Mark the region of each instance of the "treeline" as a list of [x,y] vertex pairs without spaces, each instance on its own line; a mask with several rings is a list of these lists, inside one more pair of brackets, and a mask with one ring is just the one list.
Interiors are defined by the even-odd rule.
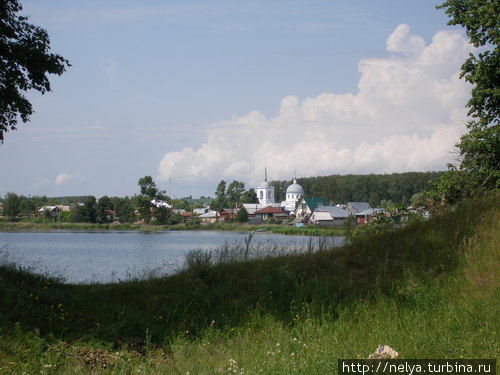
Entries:
[[[144,176],[137,181],[141,193],[128,197],[113,197],[103,196],[98,199],[94,196],[80,196],[49,198],[45,196],[33,196],[29,197],[8,192],[0,201],[3,215],[10,220],[17,220],[21,218],[37,217],[45,220],[81,223],[109,223],[117,220],[123,223],[130,223],[138,221],[163,225],[174,225],[184,220],[181,214],[162,204],[156,205],[152,204],[153,200],[170,204],[175,209],[189,211],[204,205],[197,203],[191,203],[186,199],[172,199],[166,195],[165,191],[159,189],[151,176]],[[46,206],[59,206],[57,211],[50,211]],[[46,207],[44,211],[38,212],[42,207]],[[69,206],[69,210],[65,208],[60,206]]]
[[[305,197],[317,197],[325,199],[333,204],[344,203],[348,201],[364,201],[369,202],[372,207],[384,206],[385,202],[389,201],[406,204],[410,204],[413,196],[421,192],[430,190],[435,182],[442,176],[444,172],[408,172],[404,173],[382,174],[354,175],[335,175],[304,178],[299,178],[298,182],[304,189]],[[270,183],[275,187],[276,201],[280,201],[285,199],[286,189],[293,181],[274,181]]]

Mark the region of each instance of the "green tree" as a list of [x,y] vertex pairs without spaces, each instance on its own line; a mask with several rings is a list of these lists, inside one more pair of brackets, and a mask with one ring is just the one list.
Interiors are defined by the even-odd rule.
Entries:
[[28,217],[32,214],[33,214],[36,208],[30,198],[24,196],[20,196],[20,204],[19,208],[22,215],[26,215]]
[[227,205],[226,190],[226,182],[223,180],[221,180],[218,185],[215,194],[215,198],[210,204],[210,209],[214,210],[215,211],[219,211],[223,209]]
[[140,188],[140,193],[152,199],[155,199],[158,195],[160,191],[156,185],[151,176],[144,176],[138,180],[138,184]]
[[12,219],[16,218],[19,215],[20,211],[20,206],[21,200],[19,196],[17,194],[13,193],[7,193],[4,199],[3,204],[3,214]]
[[151,202],[154,199],[170,202],[170,198],[165,195],[165,191],[159,189],[151,176],[144,176],[138,180],[141,195],[136,197],[137,208],[141,216],[147,224],[149,223],[154,216],[157,219],[159,223],[165,222],[168,215],[166,210],[154,208]]
[[107,218],[107,211],[113,209],[113,205],[111,199],[107,196],[103,196],[98,200],[96,209],[97,211],[97,221],[101,223],[105,223],[110,221]]
[[499,45],[500,39],[500,2],[496,0],[447,0],[437,9],[445,9],[446,14],[451,18],[448,24],[463,26],[471,43],[477,48],[468,58],[462,66],[461,76],[473,85],[470,100],[467,105],[472,119],[468,124],[469,132],[462,137],[458,145],[462,159],[458,167],[450,166],[450,170],[438,186],[436,190],[441,200],[450,202],[473,194],[478,191],[499,187],[500,168],[500,145],[499,141],[500,117],[500,100],[499,77],[500,55]]
[[245,191],[245,187],[244,183],[239,181],[233,180],[234,181],[229,184],[226,194],[227,200],[228,205],[233,206],[241,202],[241,199],[242,195]]
[[82,211],[81,212],[83,221],[85,222],[96,223],[97,221],[97,201],[95,197],[93,196],[88,196],[82,207]]
[[249,220],[249,218],[247,210],[243,207],[238,210],[236,218],[238,222],[242,223],[250,221]]
[[258,198],[256,193],[254,189],[252,188],[250,188],[250,189],[242,194],[241,198],[241,202],[244,203],[258,203]]
[[50,53],[50,42],[48,34],[43,28],[28,23],[28,17],[17,14],[23,10],[19,0],[2,0],[0,4],[0,142],[4,137],[4,132],[16,129],[19,118],[26,124],[33,112],[32,105],[25,96],[27,91],[34,90],[44,93],[52,91],[47,74],[53,74],[61,75],[70,65],[68,61],[59,55]]
[[114,207],[116,214],[121,222],[134,222],[135,220],[134,210],[129,199],[125,198],[119,198],[119,199],[115,201]]

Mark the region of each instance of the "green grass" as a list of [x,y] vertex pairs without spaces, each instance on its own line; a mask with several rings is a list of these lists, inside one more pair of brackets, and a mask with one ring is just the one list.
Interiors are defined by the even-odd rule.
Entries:
[[380,344],[392,345],[403,358],[498,358],[499,299],[498,286],[499,232],[498,228],[500,195],[496,193],[466,202],[452,211],[424,223],[419,223],[378,235],[356,239],[348,246],[304,254],[246,260],[244,255],[232,257],[223,252],[210,257],[195,252],[191,257],[188,268],[174,276],[104,285],[69,285],[7,265],[0,267],[0,373],[113,373],[202,374],[225,373],[264,374],[309,374],[336,373],[336,360],[340,357],[366,358]]
[[277,234],[290,235],[323,236],[348,236],[349,230],[345,228],[328,228],[312,225],[306,227],[298,228],[284,224],[267,224],[253,225],[246,223],[229,222],[219,223],[212,223],[205,225],[201,225],[191,226],[183,224],[172,225],[168,226],[138,223],[109,224],[56,222],[39,219],[29,219],[21,219],[17,221],[0,220],[0,231],[22,231],[37,230],[41,231],[60,230],[74,230],[93,231],[116,230],[125,231],[129,230],[134,231],[152,231],[175,230],[201,230],[224,231],[232,231],[245,232],[258,230],[262,230]]

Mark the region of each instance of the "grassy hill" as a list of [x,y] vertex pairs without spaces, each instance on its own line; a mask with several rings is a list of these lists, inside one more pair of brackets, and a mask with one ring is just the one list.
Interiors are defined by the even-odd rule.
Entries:
[[336,373],[337,358],[365,358],[380,344],[390,345],[406,358],[498,358],[499,298],[498,280],[500,194],[496,193],[470,200],[427,222],[417,222],[405,228],[358,240],[347,246],[294,255],[245,260],[245,249],[223,249],[212,257],[197,253],[192,254],[184,271],[171,277],[146,279],[106,285],[66,285],[48,277],[34,275],[7,263],[0,268],[0,373],[106,373],[211,374],[215,373],[268,374],[307,374]]

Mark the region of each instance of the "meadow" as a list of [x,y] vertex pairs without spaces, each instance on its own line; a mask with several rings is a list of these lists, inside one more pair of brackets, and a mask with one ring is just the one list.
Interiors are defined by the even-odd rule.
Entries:
[[32,373],[45,374],[292,374],[316,374],[337,373],[337,358],[365,358],[381,344],[392,346],[404,358],[498,358],[499,298],[498,282],[500,194],[492,193],[462,203],[425,222],[414,222],[406,227],[353,239],[348,246],[289,255],[264,254],[256,259],[249,260],[247,247],[234,252],[228,250],[205,254],[196,251],[187,256],[185,269],[170,277],[146,277],[113,284],[68,285],[49,275],[36,275],[5,260],[0,269],[0,372],[10,374]]

